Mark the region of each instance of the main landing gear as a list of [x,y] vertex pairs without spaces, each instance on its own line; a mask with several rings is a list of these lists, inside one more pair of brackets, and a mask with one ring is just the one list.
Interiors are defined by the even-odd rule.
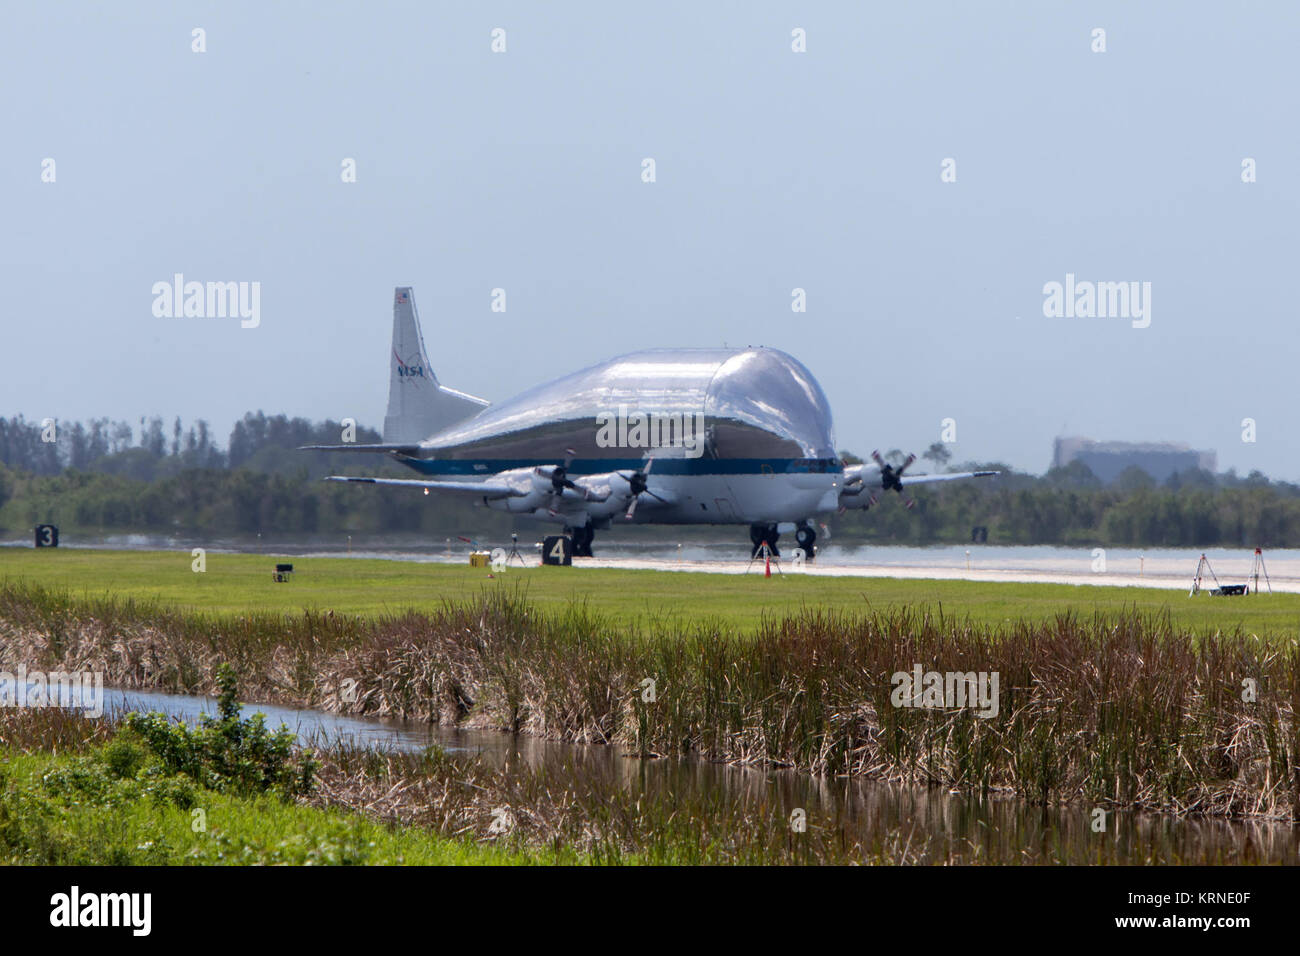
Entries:
[[752,524],[750,528],[751,550],[751,558],[756,557],[762,545],[766,543],[773,557],[781,555],[776,543],[780,536],[776,524]]
[[589,524],[581,527],[571,528],[566,527],[563,532],[570,536],[572,541],[572,555],[576,557],[594,557],[592,546],[594,540],[595,528]]
[[805,525],[799,527],[796,531],[796,540],[799,547],[805,552],[805,560],[812,561],[815,556],[815,544],[817,536],[814,526],[809,525]]

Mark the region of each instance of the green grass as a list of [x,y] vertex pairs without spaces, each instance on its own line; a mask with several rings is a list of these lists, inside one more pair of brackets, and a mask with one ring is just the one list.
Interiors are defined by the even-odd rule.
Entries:
[[790,573],[780,576],[709,574],[579,567],[514,569],[493,579],[486,570],[460,565],[426,564],[375,559],[291,558],[297,571],[291,584],[276,584],[270,579],[275,556],[208,553],[206,573],[193,573],[189,552],[0,549],[0,578],[68,589],[75,596],[106,596],[157,601],[166,606],[233,616],[253,611],[294,612],[311,609],[373,617],[411,609],[432,610],[447,601],[478,597],[487,591],[522,587],[534,606],[556,609],[584,600],[604,614],[624,620],[694,621],[704,617],[743,627],[753,626],[764,616],[783,616],[807,606],[852,611],[941,604],[946,614],[985,623],[1048,619],[1068,609],[1090,616],[1094,611],[1136,610],[1145,613],[1168,611],[1174,625],[1196,630],[1243,629],[1251,633],[1300,634],[1300,595],[1280,594],[1240,598],[1188,597],[1185,592],[1138,588],[875,578],[821,577]]
[[[76,865],[284,864],[455,865],[576,862],[574,853],[562,859],[547,849],[523,851],[449,838],[423,828],[394,829],[355,813],[321,809],[265,795],[241,796],[200,789],[194,807],[186,808],[154,799],[97,801],[51,794],[41,780],[54,769],[72,770],[82,758],[45,754],[3,755],[0,765],[0,862]],[[203,810],[204,830],[195,833],[195,809]]]

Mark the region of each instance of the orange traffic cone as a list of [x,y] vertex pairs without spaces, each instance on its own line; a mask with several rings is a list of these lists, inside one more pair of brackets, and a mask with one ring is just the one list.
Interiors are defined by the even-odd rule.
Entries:
[[770,550],[765,553],[765,578],[771,578]]

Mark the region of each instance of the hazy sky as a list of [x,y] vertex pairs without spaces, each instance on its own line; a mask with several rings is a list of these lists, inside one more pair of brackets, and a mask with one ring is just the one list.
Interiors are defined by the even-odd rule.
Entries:
[[[207,417],[222,440],[247,409],[383,424],[393,285],[413,285],[432,362],[442,382],[493,400],[615,354],[645,347],[767,344],[793,353],[817,375],[833,405],[839,447],[925,450],[947,416],[958,421],[955,459],[998,459],[1041,472],[1061,431],[1103,439],[1176,440],[1218,451],[1220,465],[1300,480],[1300,423],[1293,411],[1300,343],[1294,277],[1300,250],[1300,6],[1288,3],[558,3],[9,3],[0,14],[0,302],[0,414],[66,418]],[[261,320],[154,317],[152,286],[180,272],[189,280],[261,282]],[[1121,318],[1045,318],[1043,285],[1078,280],[1151,282],[1150,327]],[[1258,442],[1242,443],[1242,418],[1258,420]],[[507,312],[490,312],[492,289],[506,289]],[[793,288],[806,289],[807,313],[791,312]],[[807,53],[791,52],[793,29],[806,30]],[[356,159],[357,182],[341,182],[343,159]],[[191,52],[193,28],[206,30],[206,53]],[[1245,157],[1256,160],[1257,183],[1241,182]],[[957,182],[940,181],[944,159],[955,159]],[[506,30],[506,53],[490,51],[496,27]],[[656,182],[641,182],[645,157],[656,160]],[[44,159],[55,159],[55,183],[41,182]],[[1093,29],[1104,28],[1106,52],[1094,53]]]

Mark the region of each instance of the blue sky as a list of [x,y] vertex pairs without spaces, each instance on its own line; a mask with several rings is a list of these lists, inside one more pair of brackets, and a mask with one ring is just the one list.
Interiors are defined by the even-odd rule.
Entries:
[[[948,416],[958,421],[955,459],[996,459],[1041,472],[1059,432],[1103,439],[1176,440],[1218,451],[1220,466],[1300,480],[1300,423],[1290,410],[1299,340],[1293,288],[1300,192],[1300,9],[1288,4],[1101,3],[207,4],[10,4],[1,14],[0,278],[5,291],[0,342],[0,413],[62,418],[206,417],[221,437],[245,410],[383,422],[393,285],[413,285],[434,367],[443,382],[493,400],[624,351],[657,346],[773,345],[795,354],[816,374],[832,402],[840,447],[925,449]],[[245,330],[233,319],[155,318],[150,287],[180,271],[188,280],[261,282],[261,325]],[[1043,285],[1066,277],[1152,283],[1151,327],[1135,330],[1124,318],[1045,318]],[[1242,418],[1258,420],[1258,442],[1241,442]],[[357,183],[340,182],[343,158],[356,159]],[[793,288],[807,290],[807,313],[790,311]],[[793,28],[807,30],[807,53],[791,52]],[[1258,182],[1240,181],[1244,157],[1256,159]],[[492,289],[506,289],[507,312],[490,311]],[[642,158],[656,159],[656,183],[641,182]],[[491,53],[491,30],[506,30],[506,53]],[[206,30],[206,53],[191,52],[193,27]],[[957,182],[941,183],[941,162],[956,160]],[[56,182],[41,182],[42,159],[56,160]],[[1096,27],[1106,30],[1106,53],[1091,51]]]

